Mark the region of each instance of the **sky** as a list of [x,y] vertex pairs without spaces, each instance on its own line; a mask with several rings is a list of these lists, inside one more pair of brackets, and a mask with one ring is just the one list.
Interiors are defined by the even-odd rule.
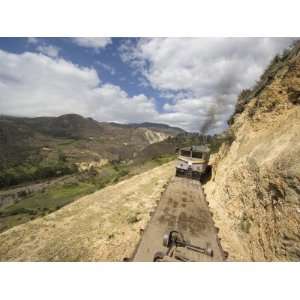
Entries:
[[[40,116],[57,116],[69,113],[75,113],[101,121],[125,123],[156,122],[180,127],[188,131],[198,131],[209,123],[206,133],[212,134],[222,132],[227,126],[226,122],[233,112],[238,95],[242,89],[252,87],[275,55],[280,53],[292,43],[293,38],[95,38],[0,38],[0,114],[31,117]],[[209,121],[212,110],[215,115],[212,122]]]

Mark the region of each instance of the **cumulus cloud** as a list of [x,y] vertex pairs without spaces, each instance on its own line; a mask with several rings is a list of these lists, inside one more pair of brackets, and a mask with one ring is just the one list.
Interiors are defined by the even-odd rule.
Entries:
[[42,53],[51,57],[58,57],[60,49],[58,47],[50,45],[40,45],[35,49]]
[[43,38],[30,37],[28,38],[27,39],[27,43],[33,46],[37,52],[39,52],[51,57],[55,57],[54,58],[59,56],[59,53],[61,49],[59,47],[48,44]]
[[259,77],[273,56],[288,46],[292,40],[288,38],[150,38],[145,38],[136,43],[129,41],[123,44],[119,49],[121,58],[124,62],[128,63],[144,77],[151,85],[155,89],[159,90],[162,97],[173,99],[172,104],[167,105],[166,109],[171,109],[174,117],[182,124],[186,124],[185,128],[191,130],[205,129],[204,132],[217,132],[225,128],[228,117],[232,114],[237,96],[242,89],[251,87]]
[[92,48],[97,50],[103,48],[112,43],[111,38],[93,37],[75,37],[77,38],[72,38],[72,41],[79,46],[87,48]]
[[13,54],[0,50],[0,112],[4,114],[20,116],[56,116],[68,113],[78,113],[88,117],[92,117],[100,121],[131,122],[140,122],[144,120],[151,120],[157,114],[153,99],[149,99],[144,95],[138,95],[133,97],[129,97],[126,92],[116,85],[102,84],[100,79],[95,69],[81,67],[63,59],[59,58],[54,59],[50,57],[40,54],[28,52],[21,54]]

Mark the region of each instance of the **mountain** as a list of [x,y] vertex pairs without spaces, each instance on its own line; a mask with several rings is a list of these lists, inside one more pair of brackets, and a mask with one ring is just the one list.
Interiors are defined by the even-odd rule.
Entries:
[[128,124],[129,127],[136,128],[146,128],[154,131],[163,132],[172,135],[176,135],[181,133],[185,133],[186,132],[182,129],[178,127],[173,127],[165,124],[157,123],[146,122],[142,123],[134,123]]
[[0,165],[3,168],[7,166],[14,165],[30,158],[31,155],[44,156],[45,151],[48,153],[55,152],[58,148],[66,152],[67,157],[79,159],[83,159],[81,152],[85,152],[85,159],[94,158],[117,159],[122,158],[126,159],[131,157],[134,151],[138,151],[150,144],[161,141],[170,136],[174,136],[184,130],[161,124],[140,124],[128,125],[98,122],[90,118],[85,118],[79,115],[73,114],[68,114],[57,117],[48,117],[24,118],[5,116],[0,116],[0,144],[1,148]]
[[76,114],[68,114],[57,117],[40,117],[32,118],[5,116],[0,116],[0,186],[11,185],[22,182],[24,179],[14,179],[21,173],[25,173],[25,182],[29,177],[35,179],[40,178],[46,178],[48,174],[58,173],[61,174],[72,172],[71,167],[75,164],[90,163],[95,162],[101,165],[109,161],[127,161],[133,159],[137,154],[148,146],[155,143],[163,141],[169,137],[175,136],[183,130],[160,124],[152,124],[149,127],[144,124],[127,125],[111,123],[98,122],[90,118],[85,118]]
[[300,41],[291,49],[286,51],[281,55],[275,57],[254,88],[241,93],[237,103],[236,110],[230,121],[230,127],[227,133],[231,138],[230,143],[224,143],[218,153],[212,157],[212,179],[205,185],[205,192],[214,216],[215,223],[220,229],[219,233],[223,248],[228,251],[230,260],[251,261],[300,261],[300,236],[299,232],[300,224]]

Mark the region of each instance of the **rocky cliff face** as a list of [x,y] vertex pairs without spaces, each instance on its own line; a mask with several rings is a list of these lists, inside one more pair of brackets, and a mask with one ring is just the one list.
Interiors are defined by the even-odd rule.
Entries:
[[238,101],[236,112],[231,121],[230,134],[234,136],[234,141],[229,145],[223,145],[218,153],[211,158],[213,169],[212,179],[205,185],[205,190],[216,224],[220,229],[219,233],[224,250],[229,251],[229,260],[265,261],[282,260],[300,261],[300,42],[282,56],[276,57],[263,75],[260,81],[253,90],[242,93]]

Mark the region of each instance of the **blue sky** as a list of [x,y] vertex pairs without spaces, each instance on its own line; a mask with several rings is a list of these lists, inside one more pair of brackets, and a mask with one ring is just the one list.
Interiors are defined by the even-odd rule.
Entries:
[[[118,48],[128,39],[124,38],[112,38],[112,43],[103,48],[98,49],[92,48],[84,48],[74,43],[70,42],[70,38],[38,38],[38,44],[52,45],[59,48],[59,56],[76,64],[87,67],[96,69],[100,75],[103,82],[110,83],[121,86],[130,96],[142,93],[146,94],[157,99],[157,108],[161,107],[160,103],[164,102],[160,97],[159,93],[152,89],[150,85],[146,87],[141,85],[138,79],[138,75],[133,72],[130,66],[122,61],[118,52]],[[19,54],[27,51],[40,52],[37,48],[37,44],[28,42],[28,38],[0,38],[0,49],[10,52]],[[131,41],[135,42],[137,39],[132,38]]]
[[[274,55],[290,45],[293,39],[287,38],[125,38],[0,38],[0,113],[24,116],[59,115],[66,113],[78,113],[88,117],[92,117],[99,121],[111,121],[125,123],[149,121],[178,126],[190,131],[196,131],[209,122],[209,133],[221,132],[226,126],[226,121],[233,112],[237,96],[242,89],[252,87]],[[210,115],[213,110],[214,116]]]

